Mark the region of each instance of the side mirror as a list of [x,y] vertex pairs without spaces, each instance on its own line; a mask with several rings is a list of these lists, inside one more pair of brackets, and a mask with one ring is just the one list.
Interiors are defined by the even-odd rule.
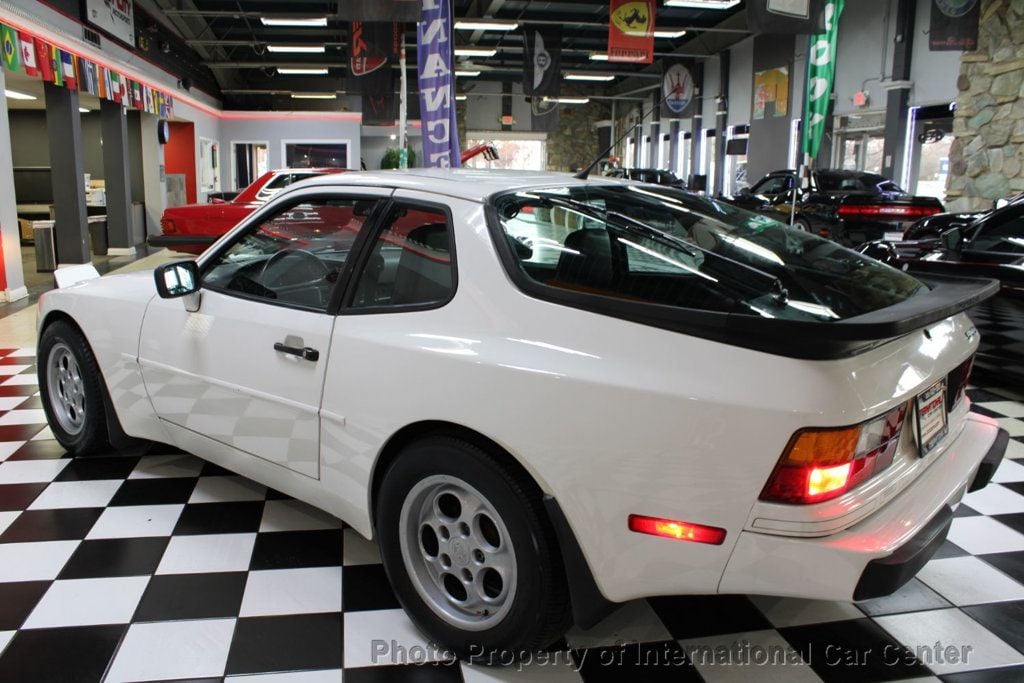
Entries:
[[959,251],[963,244],[963,235],[961,227],[955,227],[943,233],[941,237],[943,245],[947,250],[954,251]]
[[194,293],[199,290],[199,273],[197,264],[193,261],[180,261],[160,265],[154,272],[156,287],[160,297],[167,299],[178,298]]

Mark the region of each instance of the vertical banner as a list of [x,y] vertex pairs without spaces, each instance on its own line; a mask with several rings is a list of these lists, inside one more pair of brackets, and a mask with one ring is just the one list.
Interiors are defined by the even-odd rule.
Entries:
[[661,114],[662,118],[692,118],[696,102],[695,93],[695,81],[691,70],[692,60],[677,60],[665,59],[663,63],[663,72]]
[[531,130],[535,132],[541,132],[554,133],[558,132],[560,124],[560,113],[559,115],[560,104],[555,100],[546,100],[540,96],[535,96],[531,98]]
[[417,29],[418,77],[424,163],[425,167],[458,167],[460,163],[459,144],[454,96],[454,74],[452,70],[451,11],[450,0],[423,0],[421,19]]
[[560,91],[561,77],[561,54],[562,28],[558,26],[543,26],[527,24],[523,27],[524,53],[524,70],[523,93],[528,96],[542,96],[557,97]]
[[929,50],[934,51],[973,51],[977,49],[980,11],[980,0],[932,0],[931,7],[929,39]]
[[391,22],[371,22],[353,21],[351,25],[350,56],[350,72],[354,87],[361,93],[363,125],[393,125],[397,117],[397,100],[395,96],[394,71],[393,66],[397,61],[399,42],[399,24]]
[[608,62],[616,62],[651,64],[654,56],[655,0],[610,0],[609,17]]
[[844,0],[827,0],[824,11],[825,32],[810,37],[808,56],[807,80],[804,107],[801,148],[807,164],[817,157],[825,130],[828,107],[833,89],[836,65],[836,51],[839,21],[844,7]]

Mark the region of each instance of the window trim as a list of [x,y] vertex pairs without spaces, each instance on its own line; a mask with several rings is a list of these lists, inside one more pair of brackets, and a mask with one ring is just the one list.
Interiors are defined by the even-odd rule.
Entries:
[[[232,297],[283,308],[326,315],[336,315],[341,296],[351,278],[354,262],[361,254],[360,250],[368,233],[376,231],[382,207],[390,202],[390,195],[378,195],[355,193],[334,193],[319,187],[307,192],[275,196],[273,201],[267,203],[251,214],[237,230],[237,234],[227,233],[231,236],[207,257],[206,253],[198,264],[200,275],[200,291],[205,290]],[[264,222],[268,216],[282,213],[304,202],[333,199],[372,200],[375,204],[355,241],[336,282],[332,285],[326,307],[322,309],[306,305],[269,299],[256,295],[209,285],[205,280],[205,276],[223,254]]]
[[[455,297],[458,290],[457,240],[454,228],[454,219],[449,205],[442,203],[396,196],[392,195],[381,207],[377,222],[369,232],[357,259],[353,264],[351,276],[346,282],[344,292],[340,299],[337,314],[343,316],[426,311],[438,309],[448,305]],[[452,277],[452,286],[448,297],[442,301],[413,304],[396,304],[356,307],[352,305],[358,286],[359,278],[363,273],[373,249],[387,225],[394,210],[401,207],[423,209],[440,213],[445,216],[450,248],[449,249]]]

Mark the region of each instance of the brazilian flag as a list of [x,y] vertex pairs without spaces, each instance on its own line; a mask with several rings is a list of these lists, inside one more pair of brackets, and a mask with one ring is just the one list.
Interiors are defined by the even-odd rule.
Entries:
[[16,31],[9,26],[3,25],[0,31],[0,37],[2,37],[3,60],[5,65],[9,70],[16,71],[20,70],[20,46]]

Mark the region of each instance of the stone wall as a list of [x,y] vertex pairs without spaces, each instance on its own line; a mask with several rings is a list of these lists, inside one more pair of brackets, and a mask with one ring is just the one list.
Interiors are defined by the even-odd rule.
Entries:
[[955,140],[950,153],[950,171],[947,190],[948,210],[966,211],[990,208],[995,200],[1024,190],[1024,0],[982,0],[978,50],[963,54],[958,81],[959,94],[954,125]]
[[588,166],[600,153],[596,123],[610,118],[610,106],[607,101],[591,101],[584,105],[560,104],[559,131],[547,134],[547,169],[554,171],[569,171]]

